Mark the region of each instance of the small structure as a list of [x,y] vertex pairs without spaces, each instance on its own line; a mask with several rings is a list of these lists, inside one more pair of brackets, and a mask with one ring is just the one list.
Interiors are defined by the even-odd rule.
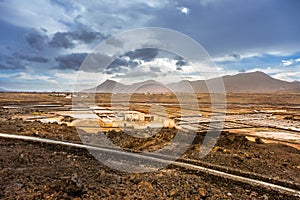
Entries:
[[145,114],[137,111],[128,111],[120,114],[123,114],[125,122],[126,121],[145,121]]

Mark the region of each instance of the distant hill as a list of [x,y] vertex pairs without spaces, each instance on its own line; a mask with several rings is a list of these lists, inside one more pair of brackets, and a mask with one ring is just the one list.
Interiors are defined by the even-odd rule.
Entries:
[[[204,93],[208,92],[207,84],[211,86],[215,84],[216,79],[210,79],[205,81],[203,80],[192,81],[184,80],[177,82],[165,85],[159,82],[152,80],[142,82],[134,83],[130,85],[125,85],[112,80],[107,80],[101,84],[94,88],[88,89],[84,91],[88,92],[109,93],[133,93],[131,92],[140,93],[157,93],[176,92],[180,93],[185,92],[189,92],[194,91],[198,93]],[[263,93],[286,92],[300,92],[300,82],[296,81],[290,82],[275,79],[262,72],[258,72],[245,73],[241,73],[234,75],[227,75],[222,77],[227,94],[228,93]]]
[[106,80],[106,81],[102,83],[96,87],[84,90],[86,92],[108,93],[133,93],[131,92],[140,93],[160,93],[171,92],[165,86],[165,85],[159,82],[153,80],[143,81],[145,82],[140,82],[129,85],[125,85],[112,80]]
[[115,81],[111,80],[107,79],[109,80],[107,80],[96,87],[84,90],[86,92],[90,92],[107,93],[111,93],[115,91],[118,92],[124,91],[126,89],[126,85],[119,83]]
[[166,93],[171,92],[165,85],[159,82],[153,80],[150,80],[142,82],[132,84],[129,88],[130,88],[130,90],[135,92],[136,93],[153,93],[155,90],[155,93]]
[[262,72],[253,72],[251,73],[241,73],[236,75],[230,76],[224,76],[223,79],[224,84],[226,88],[226,91],[239,93],[240,92],[247,92],[251,93],[255,92],[259,93],[274,92],[300,92],[300,83],[298,82],[288,82],[276,79],[273,78]]
[[[225,89],[227,93],[264,93],[285,92],[300,92],[300,83],[295,81],[296,82],[289,82],[275,79],[266,74],[262,72],[256,71],[258,72],[245,73],[241,73],[234,75],[227,75],[222,77]],[[209,92],[206,86],[206,82],[210,85],[214,85],[214,79],[210,79],[206,81],[201,80],[195,81],[191,81],[190,83],[193,88],[195,92]],[[180,88],[180,85],[175,87]]]

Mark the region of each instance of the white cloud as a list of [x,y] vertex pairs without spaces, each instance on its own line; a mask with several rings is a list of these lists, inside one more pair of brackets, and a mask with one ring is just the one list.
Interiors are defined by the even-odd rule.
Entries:
[[155,59],[151,61],[145,62],[142,63],[141,66],[154,67],[158,67],[160,68],[162,72],[166,72],[172,70],[176,70],[176,64],[177,60],[170,59],[166,58],[155,58]]
[[80,90],[88,88],[94,87],[108,79],[112,77],[109,75],[101,73],[90,72],[80,71],[64,71],[54,70],[56,71],[52,71],[53,76],[69,90]]
[[260,71],[265,73],[268,74],[274,78],[286,81],[293,81],[297,80],[300,81],[300,65],[297,65],[292,68],[288,68],[288,70],[282,70],[282,67],[278,66],[270,67],[270,66],[266,68],[256,68],[245,71],[247,72],[251,72]]
[[50,76],[47,76],[43,74],[30,74],[23,72],[21,72],[17,74],[18,78],[18,79],[29,80],[40,80],[51,83],[59,83]]
[[53,33],[59,31],[64,31],[69,28],[63,23],[72,22],[72,15],[66,14],[63,7],[54,4],[49,1],[31,0],[30,2],[26,1],[11,0],[7,1],[0,2],[0,6],[1,16],[2,20],[4,20],[17,26],[23,27],[40,29],[41,28],[45,28],[50,32],[48,33]]
[[139,60],[140,64],[126,73],[124,73],[116,75],[115,79],[121,82],[126,84],[130,84],[144,80],[152,79],[165,83],[173,82],[170,80],[174,80],[174,76],[180,77],[179,76],[179,72],[176,71],[177,66],[176,65],[177,60],[175,60],[167,58],[156,58],[150,61]]
[[[149,6],[155,8],[159,8],[164,6],[170,2],[167,0],[148,0],[143,3],[145,3]],[[139,2],[141,1],[135,1],[135,3]],[[132,2],[130,1],[125,1],[128,2]],[[124,0],[120,0],[122,1]]]
[[229,55],[223,55],[225,56],[216,57],[211,59],[215,62],[223,62],[230,61],[234,61],[237,59]]
[[177,11],[178,10],[182,13],[186,15],[188,15],[190,13],[190,9],[186,7],[177,7]]
[[[225,55],[217,57],[213,57],[212,60],[215,62],[222,62],[231,61],[235,61],[238,59],[232,54],[227,54],[229,55]],[[236,54],[239,56],[239,60],[255,57],[259,57],[263,55],[259,53],[250,52],[246,52],[248,53]]]
[[263,68],[255,68],[247,70],[245,71],[248,72],[254,72],[259,71],[263,72],[267,74],[276,74],[282,72],[282,69],[274,67],[271,67],[269,66],[265,68],[261,67]]
[[[139,4],[144,4],[150,7],[154,8],[158,8],[163,6],[167,4],[168,4],[169,1],[167,0],[149,0],[145,1],[135,0],[126,1],[122,0],[103,0],[100,2],[99,0],[99,3],[103,5],[103,4],[107,5],[108,4],[115,5],[115,7],[127,8],[135,6]],[[83,1],[81,2],[85,2],[87,1]],[[91,2],[94,3],[96,2]]]
[[290,59],[291,60],[283,60],[281,61],[283,66],[289,66],[293,64],[294,64],[294,60]]
[[0,76],[0,78],[11,78],[17,76],[17,73],[9,74],[5,74],[1,73]]
[[292,82],[293,81],[295,81],[295,77],[298,79],[296,80],[300,80],[300,72],[280,72],[278,73],[274,75],[273,74],[273,78],[279,79]]
[[206,64],[199,62],[192,63],[195,65],[188,64],[180,67],[183,69],[181,70],[177,70],[178,66],[176,64],[177,60],[172,59],[168,58],[155,58],[154,60],[144,62],[142,59],[140,64],[126,73],[118,73],[113,75],[115,75],[114,79],[123,83],[128,84],[144,80],[153,79],[163,83],[171,83],[176,82],[187,79],[192,80],[196,80],[213,78],[218,77],[226,73],[224,71],[218,70],[216,66],[210,64]]
[[281,61],[283,66],[289,66],[297,63],[300,62],[300,58],[295,59],[283,60]]
[[290,47],[278,47],[278,49],[276,51],[272,50],[265,50],[265,52],[264,53],[269,55],[278,56],[291,56],[298,52],[300,50],[296,47],[292,47],[294,46]]

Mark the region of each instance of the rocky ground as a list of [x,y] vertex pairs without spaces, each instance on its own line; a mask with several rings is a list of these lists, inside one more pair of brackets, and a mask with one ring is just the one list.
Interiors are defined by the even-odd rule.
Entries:
[[242,184],[204,174],[185,171],[171,167],[154,172],[148,173],[128,174],[115,171],[106,167],[93,157],[85,150],[53,145],[4,139],[0,139],[0,174],[1,178],[0,187],[0,198],[3,199],[288,199],[297,199],[294,197],[277,193],[269,190]]
[[[199,152],[200,146],[203,142],[204,134],[199,133],[194,142],[189,149],[183,156],[183,158],[188,158],[242,170],[267,175],[271,177],[300,183],[300,178],[298,175],[300,172],[300,151],[294,148],[282,144],[272,143],[265,144],[258,138],[256,142],[248,141],[245,136],[223,132],[217,143],[211,152],[203,158],[199,159]],[[37,121],[31,122],[25,122],[20,119],[12,119],[10,120],[0,121],[0,132],[3,133],[18,134],[58,140],[82,143],[75,127],[71,127],[64,125],[60,125],[56,123],[51,123],[45,124]],[[138,138],[119,132],[112,131],[107,133],[107,137],[117,145],[129,150],[146,151],[154,151],[169,143],[176,134],[176,130],[172,129],[163,129],[151,138]]]
[[[296,199],[295,197],[287,196],[273,191],[247,185],[191,171],[184,171],[173,166],[154,172],[148,173],[127,174],[110,169],[99,162],[86,150],[32,142],[26,142],[0,138],[0,199]],[[300,184],[300,150],[281,144],[273,143],[264,144],[258,137],[255,142],[248,141],[245,136],[226,132],[222,132],[218,142],[210,153],[203,158],[199,158],[199,149],[206,133],[199,133],[191,146],[181,159],[190,159],[204,163],[260,174],[279,180],[285,180]],[[75,127],[70,127],[64,124],[51,123],[45,124],[37,121],[27,122],[14,117],[19,114],[25,114],[30,111],[24,109],[12,111],[0,108],[0,133],[18,134],[57,140],[82,143]],[[177,133],[175,129],[163,129],[151,138],[136,138],[120,132],[108,132],[107,137],[115,144],[129,150],[146,151],[154,151],[169,143]],[[15,97],[8,96],[4,103],[12,101]],[[23,101],[24,96],[17,99],[16,103]],[[43,95],[45,101],[49,98],[47,93]],[[30,101],[29,95],[26,100]]]
[[[202,174],[196,174],[183,171],[179,169],[167,168],[153,173],[135,174],[120,173],[109,169],[103,165],[86,151],[52,145],[42,145],[38,143],[27,143],[19,141],[1,139],[0,166],[0,173],[2,180],[0,184],[0,198],[7,199],[98,199],[106,198],[111,199],[168,199],[271,199],[286,199],[286,195],[242,185]],[[200,160],[198,156],[199,143],[203,137],[198,136],[191,147],[182,158],[190,158],[227,167],[263,174],[272,177],[300,183],[299,175],[300,152],[292,147],[276,144],[265,144],[248,141],[244,136],[223,133],[215,147],[210,154]],[[55,123],[49,124],[43,124],[39,122],[24,122],[20,119],[1,121],[0,132],[8,132],[14,134],[21,134],[51,139],[80,142],[75,127],[62,126]],[[108,137],[117,144],[126,148],[136,150],[152,151],[169,142],[174,135],[174,130],[165,130],[150,139],[138,139],[114,132],[108,133]],[[157,145],[152,146],[153,142]]]

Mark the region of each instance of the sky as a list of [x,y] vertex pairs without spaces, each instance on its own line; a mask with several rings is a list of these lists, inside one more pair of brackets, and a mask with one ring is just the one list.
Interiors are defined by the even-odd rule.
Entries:
[[[175,52],[171,52],[154,48],[140,49],[132,49],[128,52],[111,55],[110,60],[111,64],[101,70],[93,68],[82,68],[82,63],[86,58],[90,58],[87,63],[93,66],[93,62],[102,63],[103,59],[107,59],[106,55],[95,52],[100,43],[106,42],[122,50],[124,44],[115,36],[131,30],[139,28],[154,27],[169,29],[184,34],[201,45],[213,62],[218,74],[214,73],[210,77],[257,71],[264,72],[275,78],[287,81],[300,81],[300,1],[296,0],[151,0],[89,0],[29,0],[25,1],[11,0],[0,0],[0,88],[7,90],[28,91],[73,91],[74,85],[80,83],[84,89],[96,85],[95,80],[111,79],[125,83],[129,83],[141,80],[154,79],[161,80],[169,83],[187,79],[196,80],[203,78],[197,71],[199,63],[188,60]],[[143,37],[149,39],[146,34],[132,37],[143,46]]]

